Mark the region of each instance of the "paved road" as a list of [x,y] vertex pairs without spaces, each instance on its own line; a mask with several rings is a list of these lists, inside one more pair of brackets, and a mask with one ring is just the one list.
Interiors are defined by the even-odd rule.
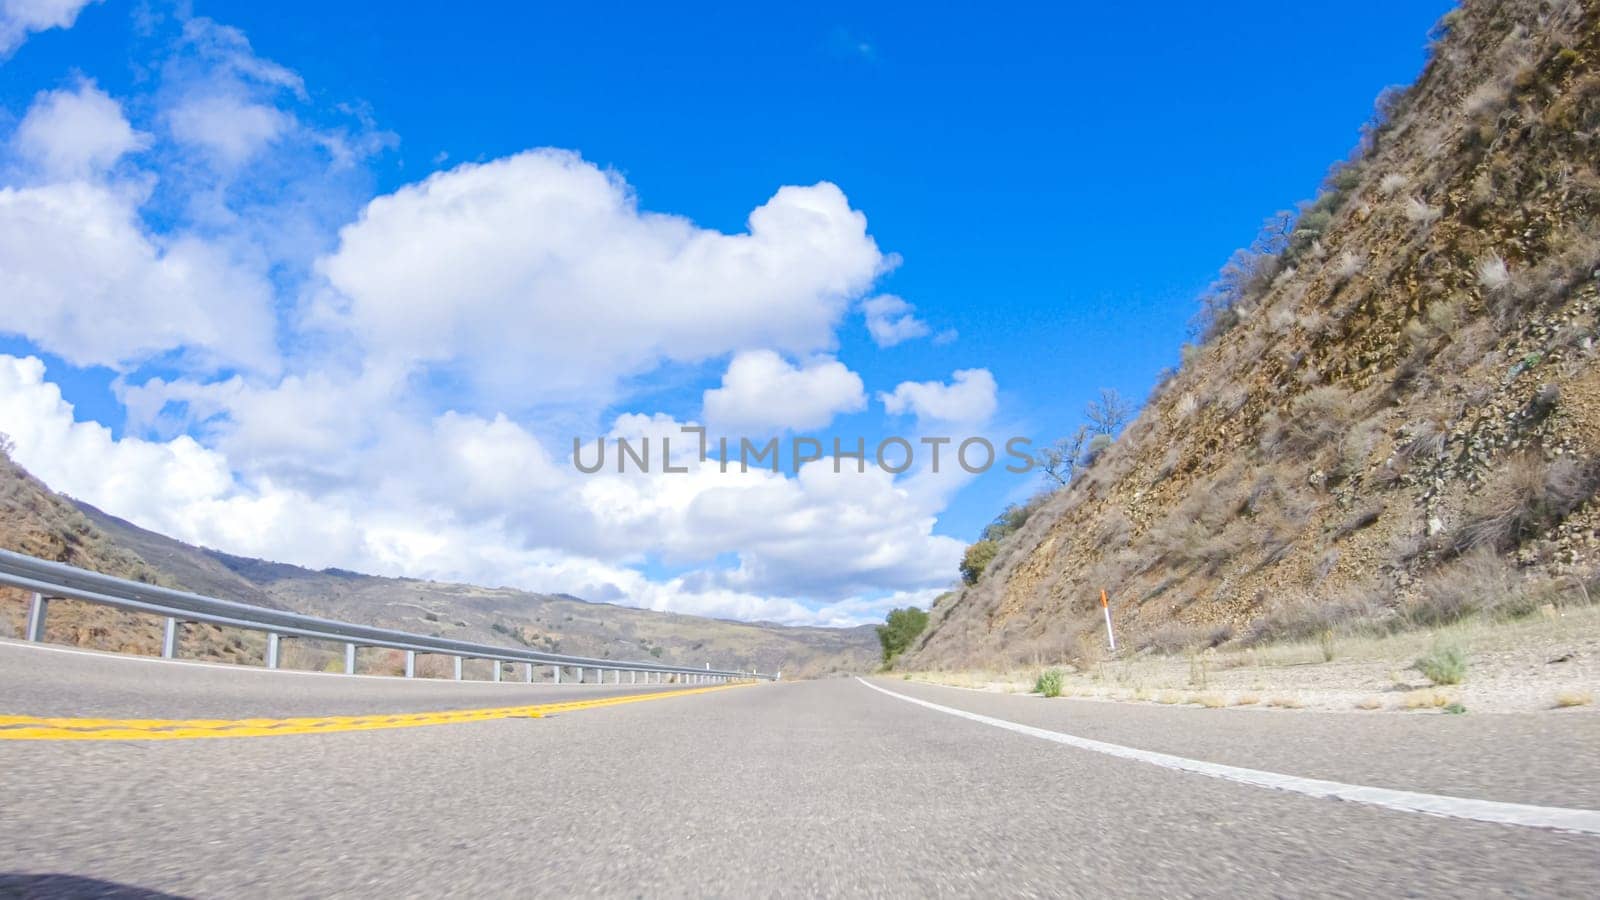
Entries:
[[[1600,838],[1432,817],[1278,792],[1088,752],[922,708],[847,679],[738,688],[554,715],[381,731],[177,741],[0,742],[0,872],[0,894],[129,887],[181,896],[1233,896],[1600,896]],[[1016,722],[1237,765],[1393,787],[1589,807],[1597,743],[1592,715],[1546,719],[1551,759],[1503,759],[1501,742],[1522,754],[1537,746],[1536,724],[1509,717],[1413,717],[1154,709],[984,694],[878,679],[886,689]],[[0,645],[1,713],[59,714],[77,706],[107,715],[108,691],[129,715],[274,715],[502,706],[603,687],[426,684],[245,672],[58,654]]]

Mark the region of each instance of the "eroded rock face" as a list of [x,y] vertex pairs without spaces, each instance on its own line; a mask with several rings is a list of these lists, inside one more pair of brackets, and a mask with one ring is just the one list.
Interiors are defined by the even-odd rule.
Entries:
[[1208,341],[1161,387],[1115,445],[1006,541],[980,583],[942,601],[907,667],[967,666],[1095,657],[1099,590],[1106,587],[1125,643],[1198,646],[1353,619],[1378,623],[1425,618],[1451,602],[1442,584],[1492,554],[1510,590],[1524,603],[1588,589],[1600,562],[1600,370],[1596,364],[1600,303],[1600,2],[1469,1],[1442,21],[1432,59],[1417,84],[1387,104],[1355,160],[1335,171],[1293,234],[1277,236],[1276,255],[1245,259],[1224,307],[1212,309]]

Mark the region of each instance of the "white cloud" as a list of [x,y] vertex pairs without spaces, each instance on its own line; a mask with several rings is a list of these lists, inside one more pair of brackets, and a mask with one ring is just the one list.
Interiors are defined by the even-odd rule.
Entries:
[[919,421],[935,421],[943,423],[974,425],[985,423],[995,413],[997,385],[993,375],[986,369],[967,369],[954,372],[952,382],[902,382],[891,393],[880,393],[879,398],[890,415],[914,414]]
[[464,375],[482,392],[509,405],[553,398],[606,398],[618,378],[650,370],[665,361],[696,362],[741,349],[761,347],[802,355],[832,346],[836,322],[851,299],[864,290],[889,262],[866,231],[866,220],[832,184],[783,188],[750,214],[748,233],[726,234],[698,227],[682,217],[640,211],[626,184],[570,152],[538,149],[482,165],[463,165],[371,201],[357,222],[341,230],[339,249],[318,264],[336,293],[323,299],[323,323],[352,331],[375,358],[414,360]]
[[[0,329],[78,366],[110,365],[126,417],[123,437],[96,421],[79,421],[37,359],[0,356],[0,428],[16,437],[18,459],[56,488],[179,539],[303,565],[515,586],[683,612],[796,623],[853,624],[936,591],[953,573],[963,545],[933,530],[959,478],[834,470],[828,459],[791,473],[721,472],[715,460],[702,464],[673,414],[628,412],[611,416],[608,436],[650,437],[655,465],[665,436],[683,473],[578,473],[567,456],[572,433],[592,434],[631,397],[700,398],[710,427],[813,429],[867,406],[861,377],[833,355],[841,319],[897,259],[879,251],[863,216],[832,183],[782,187],[749,214],[746,230],[727,233],[641,208],[623,179],[563,150],[537,150],[446,171],[368,202],[372,174],[358,164],[388,140],[360,112],[318,113],[297,73],[256,56],[240,31],[192,18],[129,115],[91,81],[39,94],[10,144],[15,185],[0,185]],[[902,385],[893,396],[909,411],[972,409],[968,371],[949,385]],[[926,337],[929,330],[898,297],[866,303],[875,340]],[[720,386],[682,384],[709,360],[729,360]]]
[[16,49],[26,38],[29,33],[56,28],[70,28],[83,8],[96,0],[0,0],[0,58]]
[[247,162],[292,127],[293,119],[275,107],[227,95],[186,97],[167,112],[167,120],[173,136],[181,142],[199,147],[212,154],[225,167],[235,167]]
[[[552,459],[527,431],[499,416],[489,421],[447,412],[423,428],[377,436],[384,446],[360,457],[368,475],[313,492],[236,468],[229,458],[183,434],[166,442],[116,436],[99,423],[78,421],[38,359],[0,356],[0,428],[15,439],[17,459],[54,487],[148,527],[189,541],[314,567],[337,565],[371,572],[518,586],[664,610],[801,624],[854,624],[882,616],[880,607],[930,592],[953,570],[963,544],[931,533],[935,512],[923,498],[879,472],[834,474],[828,462],[811,463],[794,479],[763,471],[723,477],[712,462],[674,477],[581,476]],[[631,566],[647,550],[692,563],[735,551],[740,565],[730,572],[708,565],[664,580],[649,579]],[[628,416],[613,430],[677,435],[677,423],[665,417]],[[557,516],[562,509],[576,510],[541,534],[529,534],[529,521]]]
[[159,238],[145,234],[132,198],[108,186],[79,181],[24,188],[0,188],[0,294],[6,297],[7,312],[0,331],[24,335],[43,348],[79,366],[102,365],[118,368],[160,354],[179,350],[195,365],[229,364],[268,370],[276,367],[270,290],[265,281],[236,266],[220,249],[185,237]]
[[909,340],[927,335],[931,332],[928,324],[914,316],[915,307],[898,296],[884,294],[867,299],[862,305],[868,330],[874,342],[880,347],[891,347]]
[[150,137],[133,129],[117,102],[89,81],[83,81],[75,89],[43,92],[38,95],[15,132],[13,142],[17,153],[50,178],[83,178],[98,175],[109,169],[125,154],[143,149],[149,145]]
[[703,397],[704,415],[709,425],[724,430],[790,429],[802,431],[825,427],[839,413],[856,412],[866,408],[866,399],[861,378],[837,360],[827,357],[814,359],[802,366],[791,365],[775,352],[768,350],[739,352],[731,361],[719,387],[705,392]]

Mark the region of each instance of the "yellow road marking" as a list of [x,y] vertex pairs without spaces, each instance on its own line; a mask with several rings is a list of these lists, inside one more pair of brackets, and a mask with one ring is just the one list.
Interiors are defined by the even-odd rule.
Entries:
[[653,692],[502,708],[474,708],[443,711],[320,717],[227,719],[123,719],[38,717],[0,714],[0,740],[160,740],[237,737],[378,730],[483,721],[519,717],[536,718],[558,713],[720,691],[747,685],[735,684],[661,692]]

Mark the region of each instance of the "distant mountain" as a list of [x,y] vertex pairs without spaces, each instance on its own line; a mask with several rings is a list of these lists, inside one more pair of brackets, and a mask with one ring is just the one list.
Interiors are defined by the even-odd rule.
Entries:
[[[115,575],[254,604],[366,624],[483,643],[610,659],[655,659],[677,665],[781,671],[789,678],[871,669],[877,662],[878,646],[873,626],[839,629],[737,622],[588,602],[571,596],[368,575],[337,569],[318,571],[196,547],[146,529],[54,492],[15,463],[0,454],[0,547]],[[62,602],[51,605],[48,640],[127,652],[156,654],[161,640],[157,619],[86,604]],[[186,628],[182,655],[259,664],[264,640],[259,634],[206,626]],[[0,636],[21,634],[28,598],[20,591],[0,589]],[[295,641],[285,660],[295,667],[322,668],[342,658],[335,647]],[[373,650],[362,666],[389,671],[399,666],[398,655]],[[423,674],[444,674],[446,660],[421,660]]]

